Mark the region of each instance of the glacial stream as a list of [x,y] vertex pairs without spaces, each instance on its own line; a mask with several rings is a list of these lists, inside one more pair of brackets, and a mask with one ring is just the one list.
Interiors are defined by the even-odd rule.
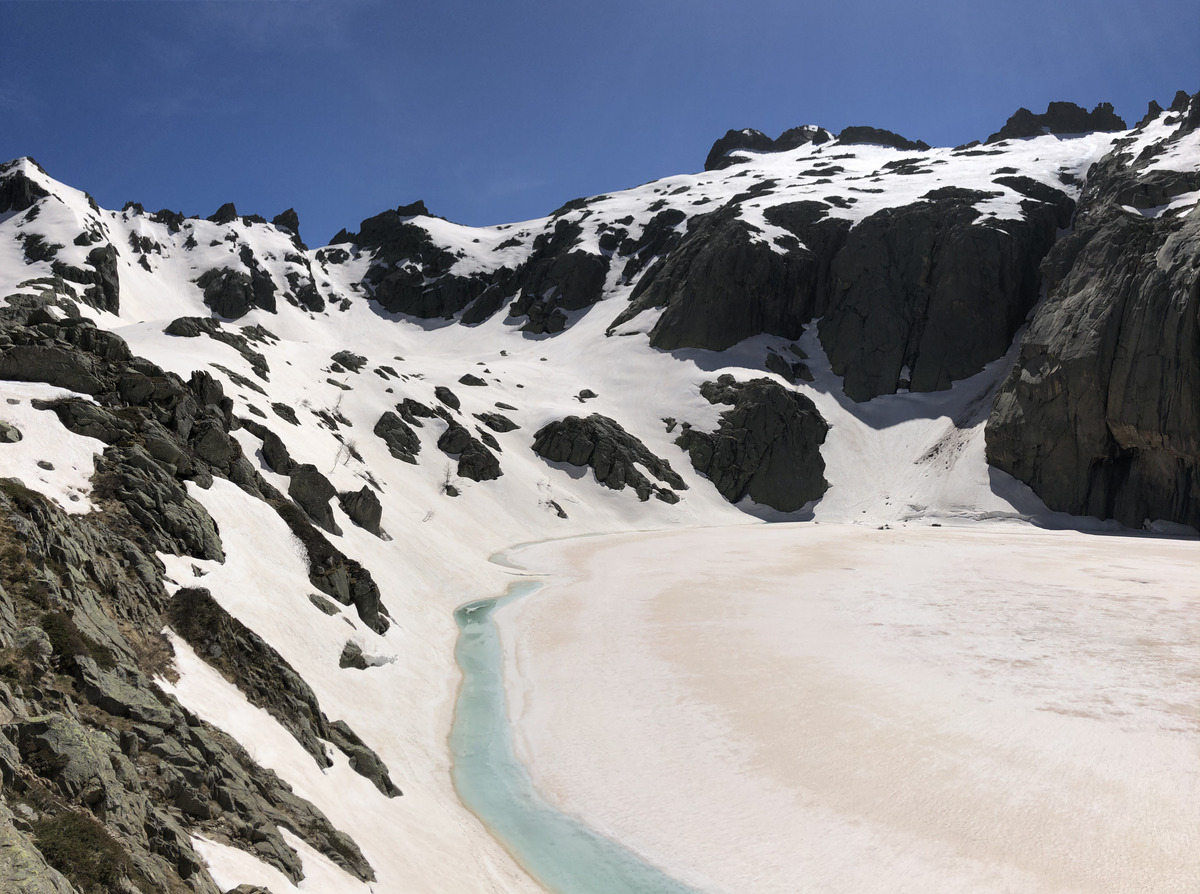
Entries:
[[504,596],[475,601],[459,607],[454,615],[460,630],[455,655],[464,675],[452,726],[453,780],[460,797],[516,859],[544,887],[555,894],[689,894],[696,893],[645,862],[624,847],[547,804],[537,792],[526,769],[515,756],[503,681],[503,656],[497,627],[491,615],[498,607],[536,591],[540,586],[536,581],[512,584]]

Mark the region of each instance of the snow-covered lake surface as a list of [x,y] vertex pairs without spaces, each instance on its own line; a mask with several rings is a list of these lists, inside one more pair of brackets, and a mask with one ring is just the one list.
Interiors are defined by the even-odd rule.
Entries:
[[1040,530],[1019,524],[885,529],[808,523],[609,536],[529,546],[512,557],[547,578],[542,590],[495,611],[505,652],[506,683],[517,752],[546,801],[625,844],[696,890],[725,892],[1197,891],[1200,876],[1200,542]]

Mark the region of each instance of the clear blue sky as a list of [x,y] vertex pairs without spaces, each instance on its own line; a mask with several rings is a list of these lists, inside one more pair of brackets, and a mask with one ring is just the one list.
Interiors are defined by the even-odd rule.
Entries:
[[1112,102],[1132,126],[1152,99],[1168,105],[1176,90],[1200,91],[1200,4],[1194,0],[828,0],[819,4],[795,0],[589,0],[345,0],[335,3],[285,0],[0,2],[0,160],[31,154],[56,178],[91,192],[106,208],[131,200],[205,216],[229,200],[242,212],[271,216],[294,205],[311,246],[385,208],[423,198],[432,212],[468,224],[500,223],[544,215],[570,198],[624,188],[669,174],[699,170],[712,142],[730,128],[755,127],[772,135],[797,124],[880,126],[941,146],[985,138],[1021,105],[1043,112],[1048,101]]

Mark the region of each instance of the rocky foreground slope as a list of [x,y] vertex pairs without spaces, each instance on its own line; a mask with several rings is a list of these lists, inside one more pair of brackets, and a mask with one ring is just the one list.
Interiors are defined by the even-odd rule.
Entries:
[[[1200,526],[1200,132],[1200,96],[1180,95],[1129,130],[1109,109],[1053,104],[1044,116],[1022,110],[985,143],[940,150],[875,128],[796,128],[773,140],[756,131],[732,131],[715,144],[702,171],[568,203],[545,219],[480,229],[434,218],[420,202],[384,212],[314,251],[304,244],[294,211],[266,220],[225,205],[206,220],[132,204],[110,212],[23,158],[0,167],[0,538],[0,889],[19,891],[218,891],[230,887],[243,852],[293,884],[323,865],[336,890],[491,890],[508,858],[477,844],[447,782],[444,725],[454,685],[450,608],[496,582],[484,559],[515,541],[602,531],[771,517],[882,521],[1055,510],[1121,522]],[[877,475],[912,469],[976,487],[968,500],[885,493]],[[189,687],[197,680],[259,716],[260,743],[219,702]],[[915,421],[926,441],[879,440]],[[348,813],[323,780],[359,798]],[[1004,497],[1030,486],[1020,506]]]

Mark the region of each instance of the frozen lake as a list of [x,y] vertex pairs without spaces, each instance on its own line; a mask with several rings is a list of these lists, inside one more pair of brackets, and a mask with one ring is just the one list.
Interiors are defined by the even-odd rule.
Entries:
[[1050,531],[1014,524],[886,529],[806,523],[610,536],[534,545],[513,553],[513,559],[546,578],[541,590],[497,609],[515,751],[544,801],[615,838],[695,890],[736,892],[1059,891],[1195,892],[1200,882],[1200,542]]
[[690,890],[644,862],[611,839],[605,838],[575,819],[552,808],[537,794],[527,771],[515,757],[506,705],[501,647],[492,615],[495,608],[525,597],[538,589],[537,583],[514,584],[504,597],[474,601],[457,609],[456,616],[461,632],[455,655],[465,675],[457,703],[451,739],[455,787],[464,801],[529,873],[557,894],[690,894]]

